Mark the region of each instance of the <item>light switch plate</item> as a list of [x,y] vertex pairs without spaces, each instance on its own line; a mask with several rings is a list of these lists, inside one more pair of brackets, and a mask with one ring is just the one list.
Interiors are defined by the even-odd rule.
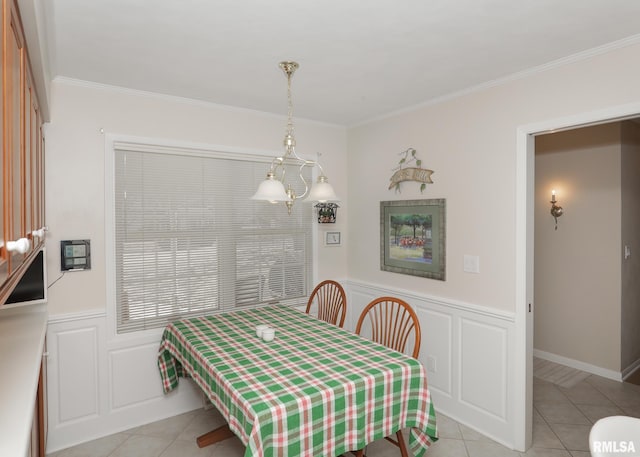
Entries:
[[463,266],[464,272],[473,273],[479,273],[479,256],[468,255],[464,255],[464,264]]

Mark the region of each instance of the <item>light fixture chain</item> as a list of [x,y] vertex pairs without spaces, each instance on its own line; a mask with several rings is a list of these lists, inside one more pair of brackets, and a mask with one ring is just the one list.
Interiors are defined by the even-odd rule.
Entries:
[[291,84],[292,74],[290,71],[287,75],[287,86],[288,108],[288,116],[287,133],[293,136],[293,120],[292,122],[293,114],[293,110],[292,95]]

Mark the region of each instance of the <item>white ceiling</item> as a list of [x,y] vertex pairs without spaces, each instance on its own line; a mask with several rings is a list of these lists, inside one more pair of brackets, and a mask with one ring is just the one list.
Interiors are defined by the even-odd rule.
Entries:
[[277,63],[283,60],[297,60],[301,66],[292,80],[294,117],[349,126],[433,100],[614,42],[637,42],[640,37],[640,0],[237,0],[41,0],[47,31],[51,76],[77,79],[286,115],[286,80]]

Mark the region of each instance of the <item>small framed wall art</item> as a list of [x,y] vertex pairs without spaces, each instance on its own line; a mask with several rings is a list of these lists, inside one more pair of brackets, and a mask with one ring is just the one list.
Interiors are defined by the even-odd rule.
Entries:
[[340,246],[341,244],[341,232],[337,231],[327,231],[329,232],[325,232],[325,245],[328,246]]

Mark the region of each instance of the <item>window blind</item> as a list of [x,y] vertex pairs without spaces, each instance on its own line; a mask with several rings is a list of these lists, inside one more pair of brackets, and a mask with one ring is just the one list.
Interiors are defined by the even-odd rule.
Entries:
[[[114,168],[116,324],[118,334],[163,326],[179,318],[271,303],[300,304],[306,300],[312,275],[312,204],[297,202],[290,216],[284,204],[274,205],[249,199],[265,176],[269,164],[255,158],[247,160],[232,154],[195,154],[147,147],[136,150],[118,144],[114,151]],[[297,183],[296,194],[304,192],[304,184]],[[295,169],[287,172],[292,181],[299,171]],[[310,170],[305,170],[307,182],[311,182]]]

